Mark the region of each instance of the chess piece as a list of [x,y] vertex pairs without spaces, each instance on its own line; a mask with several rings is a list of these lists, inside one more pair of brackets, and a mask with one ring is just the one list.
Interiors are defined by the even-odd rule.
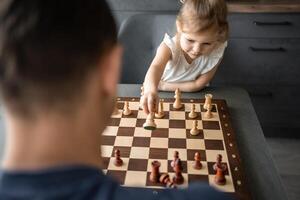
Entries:
[[195,111],[195,104],[192,104],[191,106],[191,110],[189,114],[188,113],[189,118],[193,119],[197,117],[197,113]]
[[156,125],[154,119],[154,113],[152,112],[150,112],[147,117],[146,120],[146,121],[143,125],[144,129],[148,130],[152,130],[156,129]]
[[175,165],[176,160],[179,158],[179,152],[178,151],[174,151],[174,158],[172,162],[171,160],[171,167],[173,168]]
[[217,167],[216,170],[217,171],[215,176],[214,179],[215,183],[219,185],[225,185],[226,183],[225,173],[225,169],[221,167],[222,168]]
[[118,167],[123,165],[123,161],[120,157],[120,150],[118,149],[117,148],[114,152],[114,158],[115,156],[114,165],[117,166],[118,166]]
[[129,107],[129,102],[127,101],[124,102],[124,107],[123,114],[126,116],[130,115],[132,112]]
[[176,188],[176,186],[170,179],[170,178],[169,174],[165,173],[161,174],[159,181],[160,179],[160,183],[164,184],[166,187],[171,188]]
[[211,104],[207,104],[206,106],[206,110],[207,110],[204,115],[205,115],[205,118],[209,119],[213,117],[211,110],[212,109],[212,105]]
[[152,181],[154,183],[158,183],[159,181],[160,175],[159,168],[161,165],[162,164],[158,161],[152,161],[151,166],[152,168],[150,176],[150,181]]
[[207,104],[212,104],[212,101],[211,103],[213,95],[211,94],[205,94],[205,102],[203,106],[203,107],[206,111],[207,107]]
[[184,181],[184,179],[182,175],[182,164],[180,159],[178,158],[175,162],[173,169],[175,172],[175,176],[173,177],[173,181],[174,183],[179,185],[183,183]]
[[198,135],[200,132],[200,130],[198,128],[198,121],[196,120],[193,121],[192,129],[190,130],[190,134],[194,136]]
[[198,170],[202,168],[201,160],[200,157],[200,153],[198,152],[196,152],[194,156],[194,159],[193,168]]
[[213,166],[213,168],[216,172],[217,168],[222,168],[226,169],[226,165],[223,165],[222,162],[222,155],[220,154],[218,154],[216,160],[216,162]]
[[164,113],[163,107],[163,103],[161,100],[159,103],[158,111],[159,112],[155,113],[155,117],[158,118],[163,118],[165,114]]
[[226,183],[225,172],[227,169],[226,165],[222,164],[222,155],[218,154],[217,157],[216,162],[213,166],[213,168],[216,172],[216,174],[214,180],[216,184],[220,185],[224,185]]
[[178,109],[182,108],[183,104],[181,102],[181,93],[179,89],[177,88],[175,91],[175,97],[174,95],[175,100],[173,104],[173,108]]

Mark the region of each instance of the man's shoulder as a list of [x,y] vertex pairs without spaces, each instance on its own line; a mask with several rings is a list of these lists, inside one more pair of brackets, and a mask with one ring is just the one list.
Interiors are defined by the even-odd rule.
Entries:
[[47,172],[31,173],[9,173],[5,172],[0,175],[0,199],[48,199],[92,199],[115,200],[132,200],[136,199],[151,200],[156,199],[173,200],[198,199],[201,195],[201,199],[209,199],[213,200],[222,199],[227,199],[223,194],[205,184],[191,184],[189,188],[185,189],[169,189],[157,190],[141,188],[134,188],[122,187],[110,177],[105,175],[99,170],[84,168],[73,168],[75,169],[59,170],[48,170]]
[[[124,187],[123,192],[127,193],[128,199],[133,199],[154,200],[152,199],[161,200],[198,200],[201,196],[201,200],[227,200],[231,199],[230,197],[214,189],[206,184],[202,183],[194,183],[196,184],[191,184],[188,188],[184,189],[164,189],[160,190],[150,189],[143,189],[141,188],[137,189],[129,188],[125,188]],[[119,197],[122,196],[122,191],[120,194],[121,194]],[[118,200],[122,198],[117,198]]]

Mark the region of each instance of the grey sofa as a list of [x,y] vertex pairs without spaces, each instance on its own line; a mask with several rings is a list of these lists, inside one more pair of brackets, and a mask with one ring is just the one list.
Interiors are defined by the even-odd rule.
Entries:
[[122,23],[119,32],[119,38],[124,47],[123,66],[123,71],[121,75],[121,83],[142,83],[144,79],[147,70],[156,52],[156,50],[163,38],[165,33],[174,34],[175,30],[175,15],[159,14],[138,14],[130,17]]

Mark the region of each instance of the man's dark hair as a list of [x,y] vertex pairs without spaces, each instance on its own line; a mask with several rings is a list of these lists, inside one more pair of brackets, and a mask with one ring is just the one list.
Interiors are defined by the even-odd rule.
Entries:
[[116,44],[117,40],[117,32],[115,22],[107,4],[104,0],[6,0],[0,3],[1,10],[0,21],[0,87],[1,95],[5,103],[18,111],[25,113],[29,111],[32,104],[39,103],[50,104],[61,101],[66,101],[79,90],[85,80],[87,75],[109,48]]

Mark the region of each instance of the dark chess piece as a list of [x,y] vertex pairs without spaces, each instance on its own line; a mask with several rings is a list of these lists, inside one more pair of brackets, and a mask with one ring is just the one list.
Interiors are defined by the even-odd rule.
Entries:
[[213,166],[213,168],[216,172],[218,166],[220,168],[224,167],[223,163],[222,165],[222,155],[218,154],[217,157],[216,162]]
[[176,161],[179,157],[179,152],[178,151],[174,151],[174,157],[172,162],[171,163],[171,167],[174,168],[174,165]]
[[182,175],[182,163],[180,159],[179,158],[175,161],[173,169],[175,172],[175,176],[173,178],[173,183],[180,185],[181,184],[184,182],[184,179]]
[[150,181],[152,181],[154,183],[158,183],[159,181],[160,175],[159,168],[161,165],[162,164],[158,161],[154,161],[151,163],[152,169],[150,176]]
[[114,152],[114,158],[115,156],[114,165],[117,166],[122,166],[123,165],[123,161],[120,157],[120,150],[118,149],[117,148]]
[[227,169],[226,165],[222,164],[222,155],[218,154],[217,157],[216,162],[213,166],[213,168],[216,172],[216,174],[214,180],[216,184],[220,185],[224,185],[226,182],[225,173]]
[[198,152],[196,152],[194,156],[194,159],[193,168],[198,170],[202,168],[201,160],[200,157],[200,153]]
[[220,169],[217,165],[216,171],[217,171],[215,176],[214,179],[215,183],[219,185],[224,185],[226,184],[225,171],[227,169],[221,168]]
[[170,178],[169,174],[165,173],[163,173],[160,177],[160,182],[166,186],[166,187],[171,188],[176,188],[176,186],[170,179]]

